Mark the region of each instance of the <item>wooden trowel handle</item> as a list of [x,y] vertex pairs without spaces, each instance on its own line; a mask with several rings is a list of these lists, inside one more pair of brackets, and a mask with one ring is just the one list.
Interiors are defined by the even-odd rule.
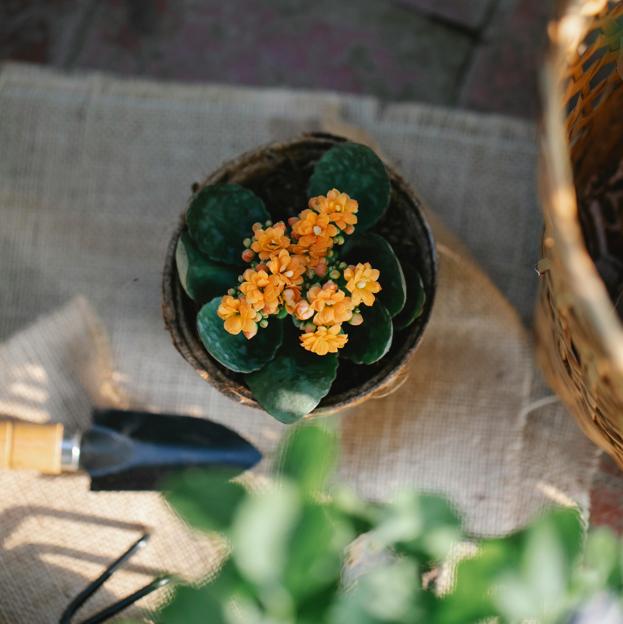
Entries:
[[32,470],[47,474],[61,474],[61,451],[63,436],[63,424],[43,424],[12,420],[0,420],[0,469],[21,469]]

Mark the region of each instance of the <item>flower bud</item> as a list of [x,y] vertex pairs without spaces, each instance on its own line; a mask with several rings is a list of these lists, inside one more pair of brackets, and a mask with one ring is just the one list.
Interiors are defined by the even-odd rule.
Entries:
[[248,263],[252,261],[255,256],[255,252],[254,252],[250,249],[245,249],[242,253],[242,257],[243,261]]
[[322,278],[322,277],[326,276],[328,270],[328,266],[326,262],[327,261],[321,260],[314,268],[314,270],[317,275]]
[[246,238],[243,240],[243,244],[246,248],[250,247],[251,243],[251,239],[250,238]]
[[306,300],[301,300],[295,307],[294,313],[296,317],[300,320],[306,320],[310,318],[314,315],[314,311]]
[[353,314],[349,322],[350,325],[357,326],[362,324],[364,319],[363,320],[363,316],[359,313],[353,313]]

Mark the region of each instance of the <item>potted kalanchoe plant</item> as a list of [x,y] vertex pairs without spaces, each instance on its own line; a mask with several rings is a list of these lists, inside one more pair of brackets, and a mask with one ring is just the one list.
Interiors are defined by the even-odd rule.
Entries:
[[[426,225],[421,228],[431,252],[424,263],[426,285],[419,267],[408,260],[408,240],[402,264],[394,248],[377,226],[389,209],[393,186],[384,163],[368,147],[348,142],[336,142],[316,159],[304,182],[294,181],[298,192],[276,197],[256,177],[233,181],[230,176],[206,183],[196,190],[188,206],[165,271],[165,318],[179,350],[193,363],[206,355],[218,364],[221,373],[245,389],[262,408],[283,422],[292,422],[313,411],[339,380],[339,370],[344,367],[348,378],[365,378],[361,368],[376,366],[389,354],[396,333],[405,331],[417,320],[428,315],[434,282],[434,254]],[[398,231],[398,246],[410,237]],[[180,333],[179,316],[186,320],[186,329]]]

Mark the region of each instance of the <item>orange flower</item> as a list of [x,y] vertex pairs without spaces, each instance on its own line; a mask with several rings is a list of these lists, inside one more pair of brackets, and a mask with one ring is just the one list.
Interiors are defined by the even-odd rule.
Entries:
[[290,247],[291,251],[296,254],[305,257],[309,266],[313,268],[320,262],[324,260],[333,246],[333,239],[326,237],[304,237],[301,242]]
[[344,322],[350,321],[353,315],[353,311],[354,305],[350,297],[344,297],[343,300],[337,302],[331,305],[326,305],[322,311],[316,313],[312,321],[317,325],[331,326],[335,324],[340,324]]
[[274,256],[268,261],[267,265],[272,274],[278,277],[285,286],[295,286],[300,285],[303,281],[303,275],[306,269],[302,256],[291,256],[286,249],[281,249],[278,254]]
[[259,270],[247,269],[243,274],[243,281],[240,286],[240,290],[244,295],[247,302],[254,307],[255,310],[261,310],[264,306],[264,294],[263,290],[269,283],[269,276],[265,271]]
[[287,312],[292,315],[295,315],[295,311],[297,306],[301,300],[301,295],[300,288],[296,287],[291,287],[285,289],[282,294],[282,299],[285,306]]
[[306,300],[300,300],[296,305],[294,309],[293,313],[296,318],[300,320],[308,320],[314,315],[314,311]]
[[285,234],[285,230],[286,226],[283,222],[279,222],[265,229],[255,226],[253,241],[250,248],[259,255],[262,260],[270,258],[282,249],[287,249],[290,244],[290,239]]
[[337,285],[333,281],[329,280],[323,285],[315,284],[309,288],[307,295],[308,300],[315,311],[319,312],[323,310],[325,306],[331,306],[339,302],[343,301],[346,295],[342,290],[338,289]]
[[346,287],[351,294],[352,300],[355,306],[362,302],[368,306],[373,306],[375,299],[374,293],[378,293],[382,288],[378,281],[380,274],[379,270],[372,268],[369,262],[365,263],[359,263],[355,266],[350,266],[345,269],[344,273],[344,277],[347,282]]
[[268,285],[263,289],[264,303],[264,307],[262,308],[262,312],[268,315],[277,313],[280,302],[280,298],[284,289],[284,285],[282,280],[277,276],[271,274],[268,278]]
[[338,229],[330,222],[328,214],[319,214],[312,210],[306,209],[299,214],[299,218],[293,222],[292,229],[295,238],[300,238],[308,236],[312,236],[316,237],[320,236],[332,238],[338,234]]
[[325,327],[318,327],[315,332],[308,332],[301,335],[300,340],[303,347],[307,350],[319,355],[325,355],[328,353],[335,353],[347,343],[348,337],[346,334],[340,333],[341,327],[336,324],[329,328]]
[[244,298],[237,299],[226,294],[222,299],[217,312],[218,316],[225,321],[224,326],[227,332],[235,335],[243,332],[247,339],[252,338],[257,332],[257,313],[253,306],[249,305]]
[[326,197],[321,195],[310,199],[308,204],[310,208],[323,215],[327,215],[330,222],[334,223],[340,230],[344,230],[349,229],[357,223],[358,202],[345,193],[341,193],[338,189],[332,189],[327,193]]

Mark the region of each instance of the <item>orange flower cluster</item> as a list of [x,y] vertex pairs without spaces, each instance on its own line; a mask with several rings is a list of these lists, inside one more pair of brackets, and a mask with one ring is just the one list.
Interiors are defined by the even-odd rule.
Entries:
[[244,241],[243,260],[251,265],[239,278],[238,289],[232,289],[223,297],[217,313],[224,322],[225,330],[233,334],[243,333],[246,338],[251,339],[261,327],[267,327],[269,316],[276,315],[282,318],[290,314],[295,324],[303,331],[300,341],[303,348],[319,355],[336,352],[347,343],[348,337],[343,328],[343,324],[359,325],[363,320],[358,305],[372,306],[381,287],[378,282],[380,273],[368,263],[347,266],[345,262],[339,262],[334,247],[345,242],[344,236],[354,232],[357,221],[358,202],[334,188],[324,196],[310,198],[307,209],[287,222],[253,224],[253,237]]

